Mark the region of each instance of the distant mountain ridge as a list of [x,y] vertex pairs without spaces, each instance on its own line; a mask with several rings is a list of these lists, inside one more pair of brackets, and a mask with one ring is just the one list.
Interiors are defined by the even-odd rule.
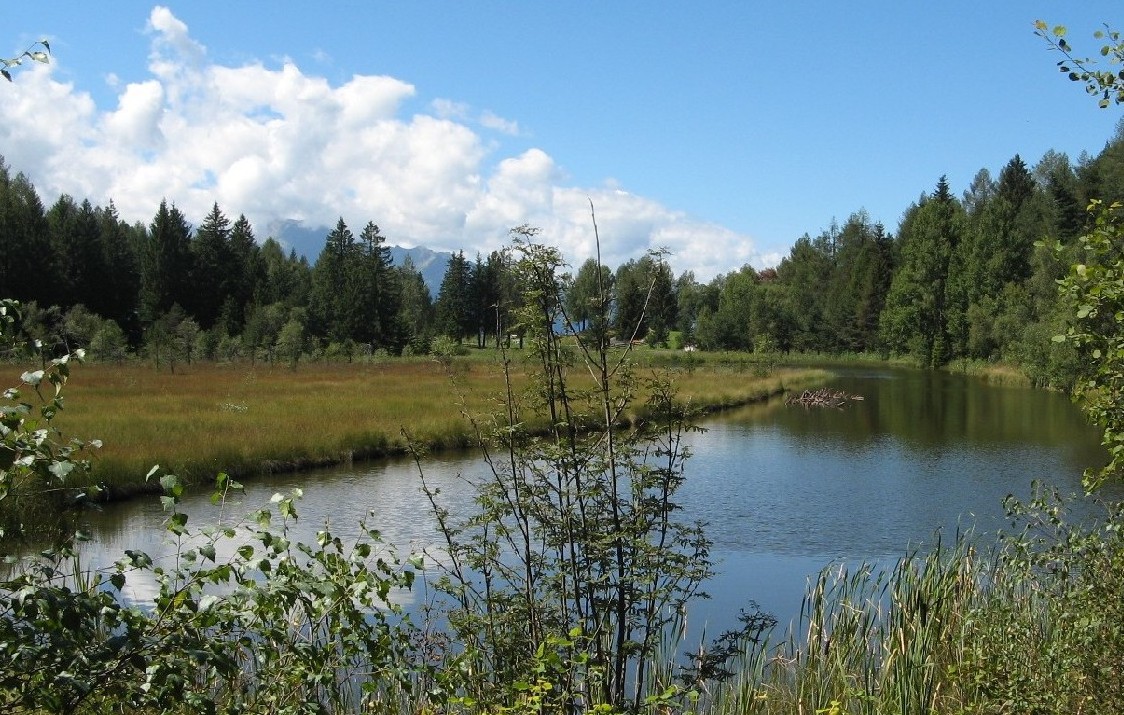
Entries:
[[[333,228],[327,227],[310,228],[295,220],[287,220],[270,225],[268,234],[278,241],[287,249],[293,249],[313,264],[316,260],[324,246],[326,237]],[[436,299],[438,291],[452,253],[432,250],[422,246],[408,248],[395,245],[388,245],[395,266],[401,266],[408,255],[421,274],[433,298]]]

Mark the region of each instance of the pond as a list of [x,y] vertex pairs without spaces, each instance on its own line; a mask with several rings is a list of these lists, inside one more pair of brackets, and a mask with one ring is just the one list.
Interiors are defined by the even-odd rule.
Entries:
[[[962,375],[878,367],[840,369],[830,386],[862,397],[841,409],[790,407],[780,399],[708,417],[705,431],[689,437],[693,453],[679,500],[687,518],[706,520],[719,574],[705,587],[712,597],[691,610],[692,631],[705,622],[709,635],[733,625],[738,609],[754,601],[786,622],[798,613],[807,580],[829,563],[890,563],[911,548],[924,548],[939,535],[950,540],[960,528],[988,534],[1005,527],[1003,500],[1008,494],[1027,497],[1035,479],[1078,494],[1082,469],[1104,461],[1097,434],[1064,395],[1025,388],[995,387]],[[403,552],[434,544],[437,538],[416,465],[406,459],[249,480],[246,493],[224,505],[221,518],[231,523],[266,503],[274,492],[303,488],[298,535],[307,540],[326,522],[341,537],[353,536],[363,518]],[[156,498],[144,498],[89,515],[96,538],[84,554],[89,567],[111,563],[127,549],[141,549],[158,558],[172,553],[160,525],[165,517]],[[468,503],[472,493],[459,475],[480,474],[484,466],[475,454],[430,457],[423,466],[428,482],[441,488],[449,503]],[[206,492],[187,496],[183,505],[195,526],[219,517]],[[131,596],[142,599],[151,594],[146,583],[130,581]],[[428,598],[423,588],[402,597],[407,602]],[[1120,489],[1104,495],[1119,499]]]

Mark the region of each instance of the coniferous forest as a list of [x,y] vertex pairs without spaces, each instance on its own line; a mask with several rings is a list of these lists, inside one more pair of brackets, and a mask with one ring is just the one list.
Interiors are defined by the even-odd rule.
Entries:
[[[1072,159],[1052,150],[1031,165],[1017,154],[995,173],[982,167],[968,187],[953,187],[941,176],[904,210],[897,228],[876,223],[861,209],[815,234],[801,235],[777,267],[758,270],[746,265],[701,284],[690,271],[676,276],[658,256],[641,256],[615,268],[599,268],[612,291],[614,332],[618,340],[643,339],[654,345],[720,350],[874,354],[906,357],[930,368],[965,359],[1016,364],[1038,384],[1068,386],[1075,371],[1069,347],[1049,341],[1061,328],[1056,282],[1072,261],[1067,251],[1087,227],[1087,201],[1124,199],[1124,126],[1100,153]],[[171,200],[162,201],[148,224],[123,222],[116,209],[64,194],[47,205],[26,175],[0,161],[0,293],[25,303],[25,325],[50,349],[87,346],[95,359],[118,360],[135,353],[164,366],[197,359],[297,360],[303,355],[347,360],[372,351],[423,354],[437,335],[485,347],[508,335],[506,313],[514,295],[509,258],[502,251],[472,258],[462,251],[453,255],[435,297],[413,264],[394,265],[385,237],[371,220],[357,232],[340,218],[313,263],[268,236],[261,241],[244,215],[234,218],[217,204],[203,217],[186,217]],[[567,304],[572,321],[583,324],[597,290],[599,266],[591,259],[570,273]]]

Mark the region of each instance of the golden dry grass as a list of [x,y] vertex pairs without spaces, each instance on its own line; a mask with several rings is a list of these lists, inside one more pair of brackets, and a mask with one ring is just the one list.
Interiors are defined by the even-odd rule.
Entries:
[[[76,365],[66,389],[66,408],[56,422],[65,434],[104,442],[104,447],[92,454],[95,479],[117,486],[139,483],[154,463],[189,479],[209,479],[219,471],[245,475],[266,467],[283,468],[404,452],[403,428],[430,450],[471,445],[471,428],[461,414],[461,403],[474,414],[495,411],[504,392],[502,371],[495,356],[477,356],[456,360],[457,388],[441,365],[429,360],[397,360],[364,364],[318,363],[297,366],[199,363],[177,367],[176,374],[155,370],[148,363]],[[702,407],[730,406],[755,401],[789,386],[805,385],[822,377],[816,370],[776,371],[769,377],[757,376],[743,366],[704,366],[675,376],[680,396]]]

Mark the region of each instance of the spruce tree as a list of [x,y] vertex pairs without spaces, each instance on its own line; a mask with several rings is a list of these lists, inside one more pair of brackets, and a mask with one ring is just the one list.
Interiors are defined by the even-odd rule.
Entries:
[[216,202],[195,233],[191,246],[193,256],[192,269],[192,281],[196,289],[191,302],[186,306],[204,330],[210,329],[218,319],[235,280],[232,270],[232,257],[229,243],[231,230],[229,221]]
[[361,281],[359,248],[351,231],[341,216],[336,227],[326,237],[325,244],[313,268],[309,307],[310,317],[317,333],[324,335],[331,341],[341,343],[359,338],[363,319],[360,286]]
[[942,176],[933,195],[925,197],[908,211],[898,236],[899,264],[886,298],[886,308],[879,323],[882,342],[894,353],[913,355],[924,367],[941,366],[951,357],[946,306],[946,290],[952,256],[960,243],[963,232],[964,216],[960,203],[951,195],[946,179]]
[[471,295],[471,268],[462,250],[450,257],[441,285],[435,305],[435,317],[437,331],[460,342],[475,330],[475,319],[473,313]]
[[192,274],[191,229],[182,213],[174,205],[170,206],[163,199],[142,243],[141,269],[140,313],[142,321],[150,323],[162,317],[175,305],[192,305],[195,287],[191,285],[189,278]]

